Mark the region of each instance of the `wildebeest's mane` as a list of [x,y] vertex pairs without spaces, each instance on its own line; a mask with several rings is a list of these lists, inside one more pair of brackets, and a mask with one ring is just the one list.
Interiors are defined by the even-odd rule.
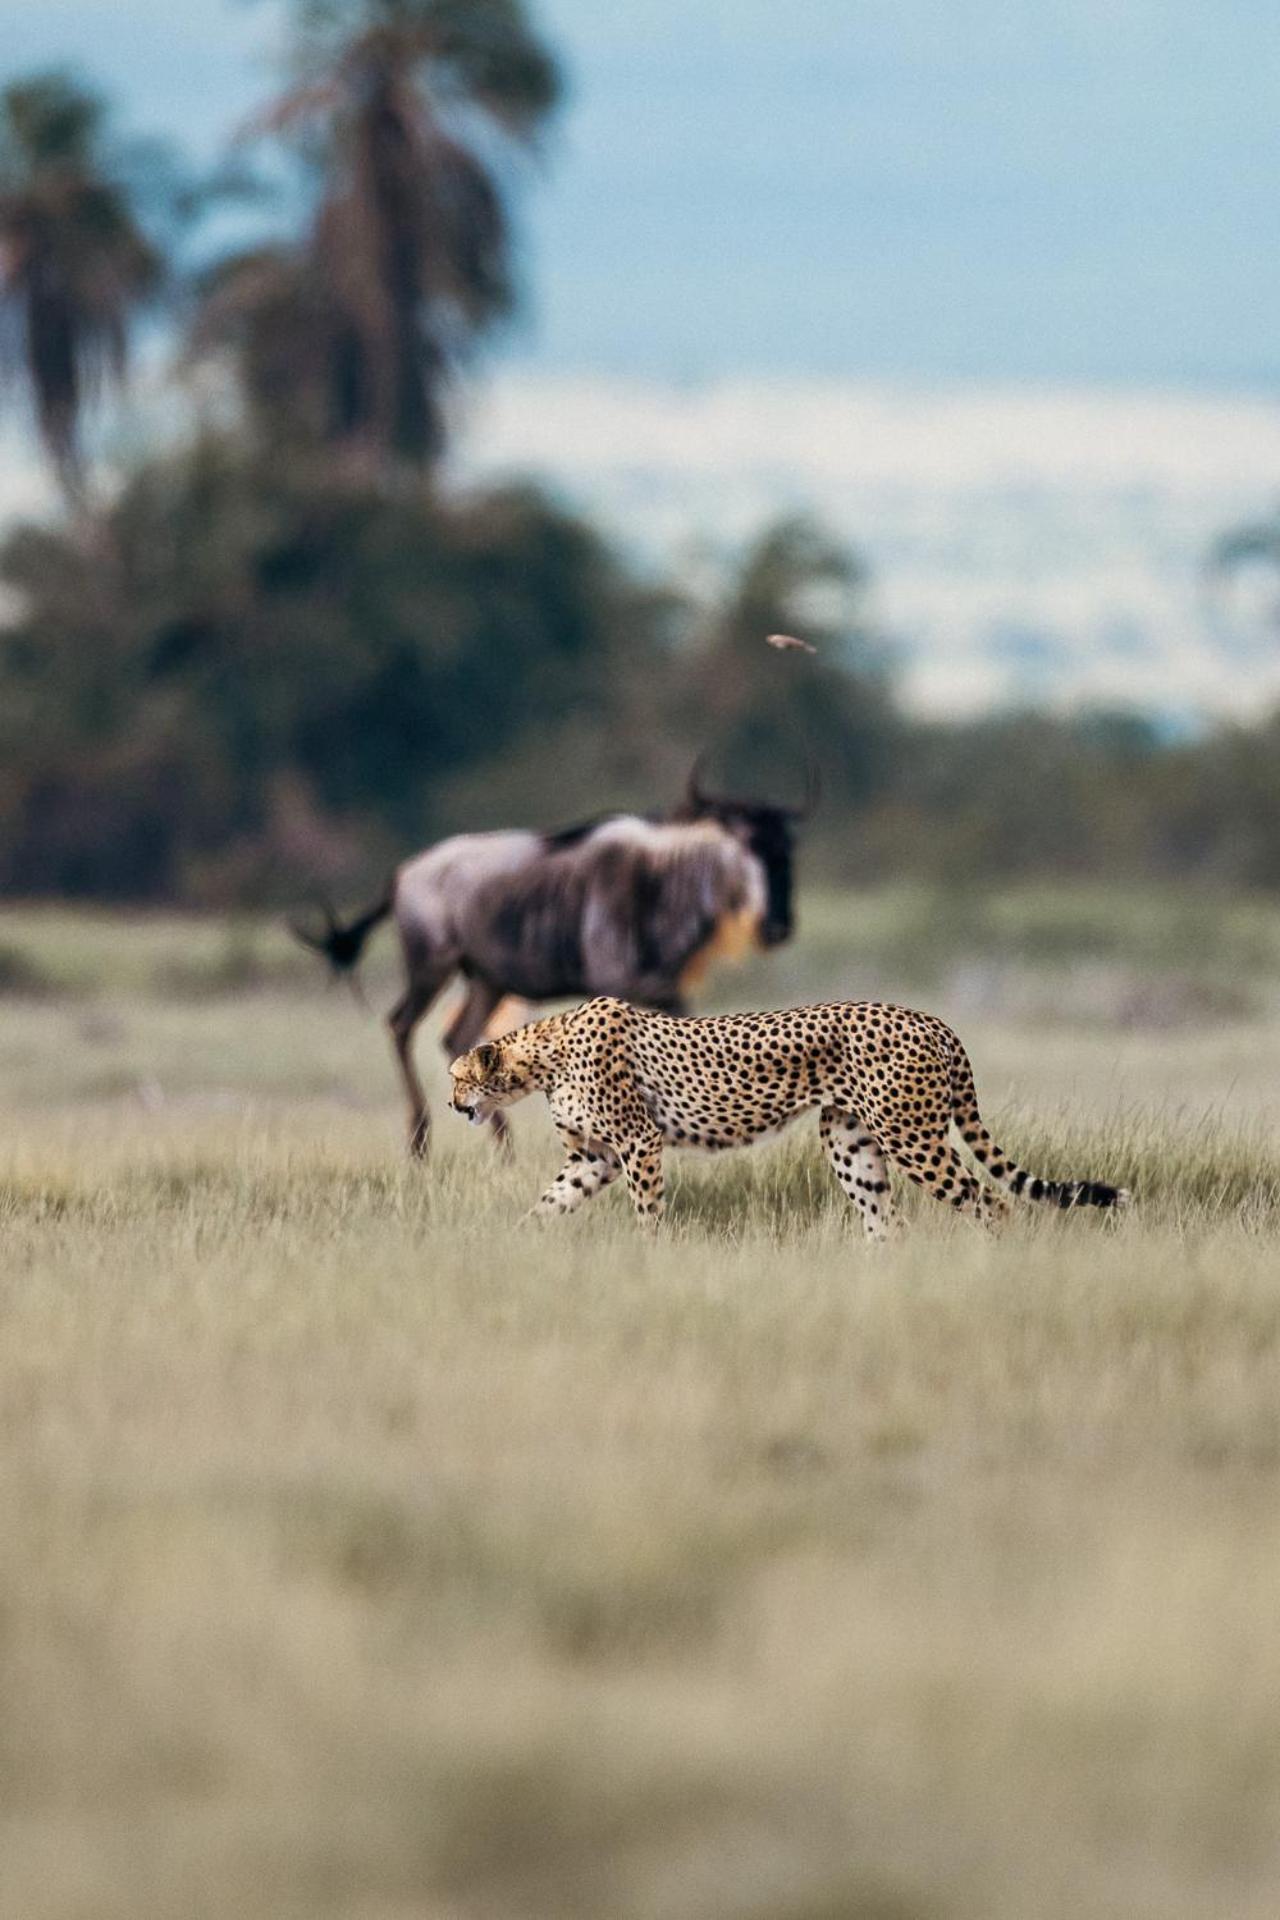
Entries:
[[663,816],[657,813],[629,814],[618,810],[599,814],[584,821],[562,828],[544,832],[541,836],[543,847],[549,851],[559,851],[575,847],[602,827],[614,821],[624,819],[639,819],[654,825],[663,823]]
[[663,840],[668,823],[615,814],[595,823],[598,830],[618,819],[626,824],[618,838],[605,832],[593,844],[589,833],[555,852],[562,857],[495,878],[476,895],[472,947],[484,973],[530,998],[629,989],[645,995],[673,985],[694,953],[706,945],[722,915],[742,910],[748,894],[747,857],[728,836],[687,834],[673,828],[671,843]]

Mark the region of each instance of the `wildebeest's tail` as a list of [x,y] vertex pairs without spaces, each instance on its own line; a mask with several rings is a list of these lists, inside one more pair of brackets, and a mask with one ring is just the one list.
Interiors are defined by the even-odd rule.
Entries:
[[1033,1176],[1019,1166],[995,1142],[981,1118],[971,1066],[961,1043],[951,1034],[952,1051],[950,1065],[953,1124],[981,1167],[1002,1188],[1010,1194],[1066,1209],[1081,1206],[1120,1208],[1128,1205],[1132,1195],[1125,1189],[1090,1180],[1054,1181]]
[[330,905],[326,902],[323,907],[326,923],[323,934],[312,933],[293,920],[289,927],[295,938],[310,949],[324,956],[335,974],[349,973],[358,963],[371,932],[392,913],[393,894],[389,889],[380,901],[346,925],[338,921]]

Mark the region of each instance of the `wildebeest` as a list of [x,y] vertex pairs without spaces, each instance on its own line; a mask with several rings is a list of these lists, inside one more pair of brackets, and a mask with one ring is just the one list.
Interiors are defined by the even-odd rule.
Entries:
[[327,931],[317,936],[295,925],[294,934],[344,972],[354,967],[372,930],[394,915],[405,961],[406,989],[387,1019],[408,1099],[410,1148],[417,1156],[426,1152],[431,1117],[411,1053],[414,1030],[451,977],[460,973],[467,992],[443,1039],[450,1060],[471,1049],[508,995],[531,1002],[607,994],[677,1013],[713,958],[738,958],[753,946],[774,947],[792,934],[793,829],[816,802],[816,782],[810,772],[804,805],[789,807],[708,793],[694,768],[682,803],[665,818],[613,813],[558,832],[507,830],[452,836],[399,866],[383,899],[345,927],[329,914]]

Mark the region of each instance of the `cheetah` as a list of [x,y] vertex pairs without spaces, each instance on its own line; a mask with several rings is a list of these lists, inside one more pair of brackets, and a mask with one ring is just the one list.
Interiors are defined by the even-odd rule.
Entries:
[[980,1118],[971,1066],[957,1036],[937,1017],[881,1003],[848,1002],[718,1017],[682,1018],[645,1010],[614,998],[596,998],[567,1013],[547,1017],[473,1049],[452,1064],[451,1105],[476,1124],[531,1092],[545,1093],[567,1156],[560,1172],[532,1209],[532,1217],[571,1213],[621,1174],[640,1222],[654,1228],[663,1212],[663,1149],[668,1146],[716,1151],[747,1145],[777,1133],[806,1111],[819,1109],[821,1140],[840,1185],[858,1209],[867,1238],[884,1240],[895,1224],[886,1163],[892,1163],[939,1200],[989,1226],[1008,1211],[1002,1196],[969,1172],[948,1135],[954,1129],[985,1173],[1004,1192],[1061,1207],[1121,1207],[1130,1199],[1123,1189],[1090,1181],[1053,1182],[1029,1175],[996,1145]]

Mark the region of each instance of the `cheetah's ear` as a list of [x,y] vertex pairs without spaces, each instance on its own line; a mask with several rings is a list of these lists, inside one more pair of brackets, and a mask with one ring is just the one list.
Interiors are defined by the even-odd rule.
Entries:
[[501,1060],[501,1049],[491,1042],[485,1042],[474,1048],[473,1057],[477,1071],[484,1075],[489,1075],[499,1067]]

